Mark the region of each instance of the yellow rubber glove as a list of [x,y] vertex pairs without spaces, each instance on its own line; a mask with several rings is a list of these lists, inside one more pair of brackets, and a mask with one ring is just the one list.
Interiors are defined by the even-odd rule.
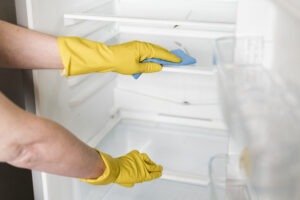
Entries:
[[145,153],[140,153],[136,150],[132,151],[126,155],[118,158],[113,158],[109,155],[101,152],[95,149],[101,156],[105,164],[106,168],[104,172],[101,176],[96,179],[79,179],[79,180],[95,185],[106,185],[112,183],[116,183],[125,187],[133,187],[135,183],[140,183],[146,181],[152,180],[160,177],[163,167],[155,164]]
[[107,72],[111,71],[129,75],[137,73],[147,73],[160,71],[163,67],[159,64],[149,62],[145,63],[140,63],[142,60],[150,58],[156,58],[174,62],[181,62],[181,59],[160,46],[149,43],[137,41],[133,41],[127,43],[109,46],[105,45],[105,44],[76,37],[58,37],[58,45],[61,58],[65,69],[63,73],[67,76],[83,74],[94,72]]

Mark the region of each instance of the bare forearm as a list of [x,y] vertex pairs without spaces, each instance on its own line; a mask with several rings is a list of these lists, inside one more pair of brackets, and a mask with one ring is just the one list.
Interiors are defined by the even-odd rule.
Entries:
[[67,130],[56,123],[45,119],[39,118],[22,110],[10,102],[0,92],[0,140],[0,148],[3,148],[0,152],[0,161],[8,162],[13,165],[19,167],[32,169],[60,175],[81,178],[94,178],[98,177],[103,173],[105,166],[101,158],[97,152],[83,143]]
[[56,37],[41,33],[18,26],[10,24],[6,22],[0,20],[0,67],[18,68],[33,69],[62,69],[63,67],[59,54],[58,46]]
[[20,167],[32,169],[60,175],[82,178],[97,178],[102,174],[103,168],[103,164],[98,153],[80,141],[72,134],[57,123],[47,120],[38,118],[33,124],[35,130],[32,134],[43,134],[45,138],[40,138],[40,141],[33,142],[32,144],[27,144],[16,158],[8,162],[11,164]]

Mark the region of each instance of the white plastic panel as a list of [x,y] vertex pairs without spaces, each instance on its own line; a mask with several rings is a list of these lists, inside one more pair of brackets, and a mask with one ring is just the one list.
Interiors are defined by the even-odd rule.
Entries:
[[226,1],[228,0],[200,1],[194,0],[184,1],[180,0],[174,1],[169,0],[163,1],[156,0],[152,1],[126,0],[122,0],[120,1],[108,1],[104,6],[108,9],[104,9],[103,10],[78,8],[69,13],[65,13],[66,24],[72,23],[72,19],[83,20],[110,21],[111,22],[126,22],[152,24],[179,25],[185,25],[202,26],[203,30],[208,29],[220,31],[234,31],[235,17],[236,1],[232,0]]
[[263,37],[267,40],[272,40],[274,20],[275,20],[275,10],[273,4],[273,0],[239,0],[238,3],[237,11],[236,34],[238,36],[259,36]]
[[278,6],[279,6],[285,10],[284,12],[290,15],[299,19],[300,17],[299,10],[300,12],[300,2],[297,0],[274,0],[275,4],[276,2]]
[[143,74],[139,80],[135,80],[131,77],[123,76],[119,76],[118,79],[117,89],[126,92],[136,94],[140,94],[147,97],[163,101],[167,102],[165,103],[184,105],[188,107],[189,105],[193,106],[202,105],[215,105],[218,103],[217,98],[217,88],[215,80],[215,76],[203,75],[181,74],[169,72],[159,72],[155,74]]
[[158,0],[147,1],[131,0],[120,0],[116,10],[118,16],[133,16],[143,18],[155,18],[160,20],[163,19],[176,19],[196,21],[216,22],[220,22],[235,23],[235,17],[236,1],[232,0],[231,1],[223,0],[166,0],[162,1]]
[[[91,78],[85,88],[78,89],[69,87],[67,83],[67,78],[61,77],[60,76],[58,71],[45,70],[43,71],[35,71],[34,78],[35,82],[35,93],[38,115],[55,121],[61,124],[72,132],[78,137],[84,141],[86,141],[100,131],[110,117],[111,109],[113,105],[113,94],[114,82],[111,81],[105,85],[107,87],[100,88],[90,95],[90,96],[83,98],[85,91],[94,84],[103,79],[104,74],[93,74],[94,78]],[[77,97],[81,101],[75,101]]]
[[[299,55],[300,49],[300,41],[299,37],[300,33],[299,3],[295,1],[288,1],[286,2],[280,1],[279,5],[284,4],[282,7],[278,6],[277,9],[276,22],[274,25],[274,48],[273,52],[274,57],[273,62],[273,69],[284,81],[285,89],[294,95],[294,102],[300,102],[300,83],[299,79],[300,69],[300,59]],[[300,115],[300,111],[298,111],[298,115]],[[296,111],[300,109],[296,109]],[[289,10],[292,9],[293,11]],[[288,6],[288,8],[285,7]],[[298,12],[292,12],[297,11]]]
[[23,25],[27,25],[29,28],[51,34],[58,34],[62,29],[64,25],[63,14],[67,12],[76,8],[84,8],[84,10],[88,10],[92,8],[98,8],[104,3],[108,0],[86,0],[83,2],[80,0],[67,0],[63,1],[57,0],[46,1],[32,0],[16,0],[16,5],[18,18],[18,23]]
[[137,80],[127,76],[118,76],[117,86],[115,90],[115,103],[116,107],[127,110],[136,111],[141,111],[165,115],[190,118],[212,122],[212,120],[218,119],[222,119],[218,105],[217,96],[217,89],[215,80],[215,76],[209,75],[188,74],[184,74],[168,72],[161,72],[153,74],[144,74]]

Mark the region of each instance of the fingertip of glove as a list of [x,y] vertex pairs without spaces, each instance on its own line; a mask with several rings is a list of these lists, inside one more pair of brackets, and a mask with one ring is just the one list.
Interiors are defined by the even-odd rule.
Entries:
[[161,165],[157,165],[153,164],[152,165],[146,164],[146,166],[145,166],[147,169],[149,173],[160,172],[162,172],[163,168]]
[[146,63],[141,63],[142,67],[141,68],[143,69],[141,69],[143,73],[148,73],[157,72],[162,70],[162,65],[156,63],[150,62],[144,62]]
[[175,57],[174,56],[174,61],[172,62],[179,63],[183,60],[182,59],[174,55]]
[[168,52],[169,56],[168,57],[168,61],[178,63],[179,63],[183,60],[181,58],[177,56],[170,52]]
[[162,176],[162,173],[160,172],[152,172],[150,176],[151,176],[152,180],[158,178]]
[[159,165],[156,167],[156,171],[158,172],[162,172],[163,170],[163,166]]
[[163,166],[159,165],[160,172],[161,171],[163,171]]
[[137,150],[133,150],[128,153],[135,153],[139,154],[141,153]]

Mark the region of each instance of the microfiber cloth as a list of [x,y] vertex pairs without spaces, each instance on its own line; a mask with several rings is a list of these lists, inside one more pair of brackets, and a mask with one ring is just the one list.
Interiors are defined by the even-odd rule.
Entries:
[[[186,54],[183,50],[179,49],[174,49],[176,50],[171,50],[171,54],[172,53],[178,57],[181,58],[182,61],[180,63],[176,63],[163,60],[154,58],[146,59],[142,61],[142,63],[147,62],[152,62],[167,66],[180,66],[194,64],[196,63],[196,59]],[[133,74],[133,76],[136,80],[137,79],[141,76],[142,73],[136,73],[138,74]]]

